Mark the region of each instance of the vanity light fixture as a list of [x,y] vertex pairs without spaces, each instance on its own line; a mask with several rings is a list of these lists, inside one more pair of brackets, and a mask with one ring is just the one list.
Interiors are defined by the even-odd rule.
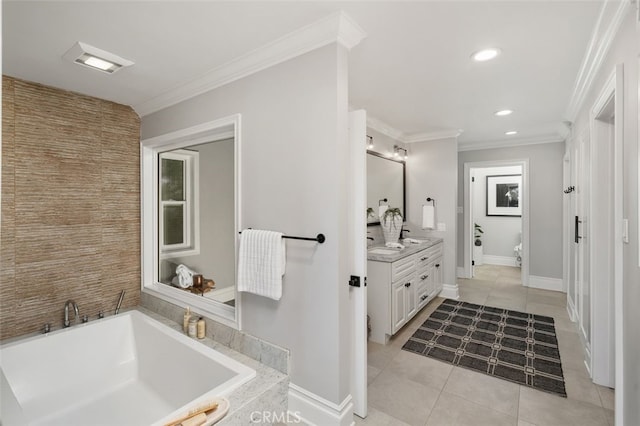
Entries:
[[514,130],[510,131],[505,132],[505,135],[509,136],[516,135],[518,132]]
[[403,151],[403,155],[402,157],[405,162],[408,158],[408,151],[404,148],[399,147],[398,145],[394,145],[394,155],[393,153],[394,158],[399,159],[401,156],[401,152],[399,151]]
[[63,58],[83,66],[110,74],[114,73],[122,68],[130,66],[134,64],[132,61],[125,59],[114,54],[95,47],[82,42],[76,42],[63,56]]
[[493,59],[498,56],[501,52],[501,50],[497,48],[488,48],[473,53],[471,56],[475,61],[482,62],[487,61]]
[[500,110],[494,113],[494,115],[499,116],[507,116],[512,114],[513,112],[512,110],[506,109],[504,110]]
[[367,140],[367,149],[369,150],[373,149],[374,146],[373,141],[373,137],[368,135],[366,136]]

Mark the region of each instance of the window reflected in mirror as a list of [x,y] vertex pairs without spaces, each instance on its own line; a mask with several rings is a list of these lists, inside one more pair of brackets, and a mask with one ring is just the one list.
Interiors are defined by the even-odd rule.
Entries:
[[158,274],[159,282],[213,301],[235,306],[235,179],[234,139],[230,138],[162,152],[158,154]]

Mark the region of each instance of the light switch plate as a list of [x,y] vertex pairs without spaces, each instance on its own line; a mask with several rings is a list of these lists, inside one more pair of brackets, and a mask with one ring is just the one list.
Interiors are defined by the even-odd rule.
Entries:
[[629,243],[629,224],[628,219],[623,219],[622,228],[622,235],[623,243]]
[[437,223],[437,231],[446,231],[446,224],[441,222]]

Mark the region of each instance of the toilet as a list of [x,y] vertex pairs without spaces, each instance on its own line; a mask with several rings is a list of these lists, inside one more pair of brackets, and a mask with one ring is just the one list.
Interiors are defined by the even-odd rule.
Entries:
[[519,235],[519,244],[514,247],[514,251],[516,259],[516,265],[517,267],[521,267],[522,259],[522,232],[520,232]]

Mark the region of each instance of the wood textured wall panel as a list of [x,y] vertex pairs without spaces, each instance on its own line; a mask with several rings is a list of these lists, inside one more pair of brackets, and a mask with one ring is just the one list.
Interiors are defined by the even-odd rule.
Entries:
[[[113,313],[121,290],[128,292],[122,307],[138,305],[140,296],[140,253],[139,118],[130,107],[40,85],[3,77],[3,94],[2,272],[0,326],[0,339],[36,331],[49,321],[55,329],[61,326],[64,302],[72,298],[78,303],[81,315],[97,316],[98,312]],[[6,135],[13,135],[14,146],[5,142]]]
[[14,177],[15,171],[15,145],[14,80],[2,77],[2,181],[0,233],[0,330],[11,330],[15,328],[15,308],[16,304],[15,293],[15,191],[15,181]]

